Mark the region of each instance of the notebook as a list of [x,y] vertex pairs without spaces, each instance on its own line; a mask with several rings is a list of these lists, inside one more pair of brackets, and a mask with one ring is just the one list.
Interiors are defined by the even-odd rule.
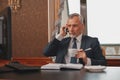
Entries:
[[56,70],[60,70],[58,69],[63,70],[67,70],[65,69],[70,70],[78,70],[82,68],[84,66],[81,64],[66,64],[54,63],[51,63],[41,66],[42,71],[44,69],[52,70],[50,69]]

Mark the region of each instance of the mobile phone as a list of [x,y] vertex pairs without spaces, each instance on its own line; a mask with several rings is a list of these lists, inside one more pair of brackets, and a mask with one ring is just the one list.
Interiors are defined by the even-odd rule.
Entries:
[[68,28],[65,28],[66,35],[69,31]]

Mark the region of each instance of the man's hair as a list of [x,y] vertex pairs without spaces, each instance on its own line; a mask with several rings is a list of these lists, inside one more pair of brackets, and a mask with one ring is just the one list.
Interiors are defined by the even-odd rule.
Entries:
[[68,19],[72,19],[74,17],[79,17],[81,23],[83,24],[83,17],[77,13],[72,13],[74,14],[70,14],[68,17]]

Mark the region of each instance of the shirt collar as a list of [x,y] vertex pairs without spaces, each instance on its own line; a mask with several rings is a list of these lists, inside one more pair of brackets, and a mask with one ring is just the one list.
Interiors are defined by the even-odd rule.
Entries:
[[82,38],[82,34],[80,34],[80,35],[76,37],[77,41],[79,41],[80,42]]
[[[76,38],[77,40],[75,41],[81,42],[82,36],[82,34],[78,35]],[[73,39],[75,37],[72,37],[72,41]]]

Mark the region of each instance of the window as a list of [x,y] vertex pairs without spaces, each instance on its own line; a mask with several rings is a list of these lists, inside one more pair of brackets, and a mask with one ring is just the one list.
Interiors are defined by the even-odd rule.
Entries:
[[120,32],[119,28],[120,26],[120,13],[119,9],[120,5],[119,4],[119,0],[87,0],[87,25],[88,35],[96,37],[98,37],[99,40],[101,44],[120,44],[120,40],[119,36]]

